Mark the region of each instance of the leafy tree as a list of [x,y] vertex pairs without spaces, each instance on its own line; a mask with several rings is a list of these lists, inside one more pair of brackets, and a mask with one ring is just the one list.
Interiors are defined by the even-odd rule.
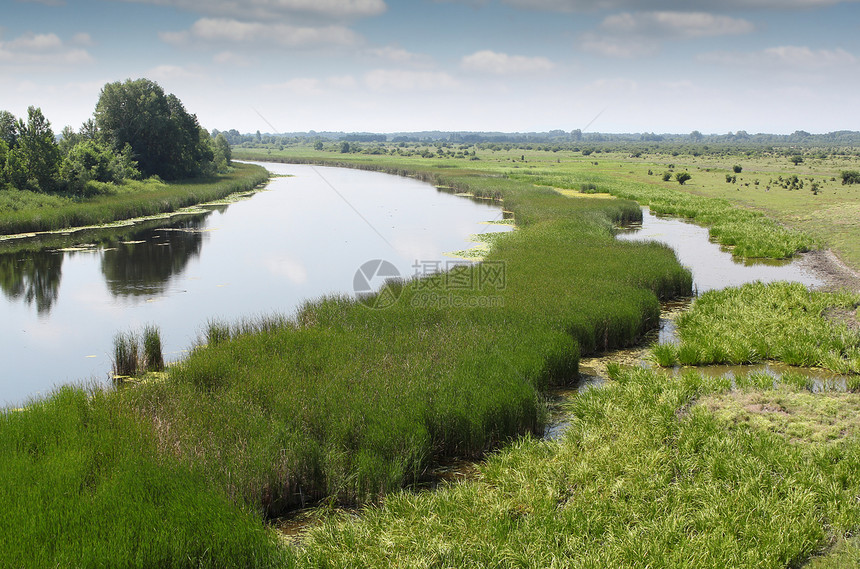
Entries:
[[3,140],[10,149],[15,146],[18,133],[18,121],[12,113],[4,110],[0,110],[0,140]]
[[214,140],[214,162],[216,170],[222,172],[227,170],[231,164],[232,152],[226,136],[222,133],[218,133]]
[[70,151],[63,161],[60,171],[65,188],[69,192],[85,196],[95,193],[89,182],[119,182],[124,179],[137,177],[139,173],[134,162],[131,157],[131,149],[128,145],[118,154],[105,144],[90,140],[80,140]]
[[319,140],[317,141],[316,141],[314,145],[314,149],[318,151],[322,151],[323,149],[323,142]]
[[95,125],[116,152],[122,152],[127,143],[131,148],[132,158],[138,162],[141,173],[147,176],[157,175],[165,179],[199,176],[204,172],[214,156],[210,146],[208,133],[203,137],[195,115],[187,113],[180,100],[172,94],[166,96],[159,84],[147,79],[138,79],[105,84],[95,110]]
[[733,172],[737,174],[742,172],[742,166],[738,165],[734,165],[733,168]]
[[[55,188],[60,161],[60,152],[55,140],[49,121],[45,118],[40,109],[32,106],[28,108],[28,119],[26,124],[19,118],[18,125],[18,135],[15,148],[13,152],[19,155],[26,177],[27,183],[35,184],[35,189],[43,191],[51,191]],[[19,185],[19,189],[24,189]]]
[[349,153],[351,149],[350,146],[349,142],[344,141],[341,145],[340,152],[343,153]]
[[686,181],[690,180],[693,177],[687,172],[678,172],[674,175],[676,179],[680,185],[684,185]]
[[790,157],[790,161],[795,165],[797,165],[803,162],[803,158],[800,154],[795,154]]
[[664,172],[662,176],[662,180],[665,182],[666,181],[670,181],[672,176],[670,172]]

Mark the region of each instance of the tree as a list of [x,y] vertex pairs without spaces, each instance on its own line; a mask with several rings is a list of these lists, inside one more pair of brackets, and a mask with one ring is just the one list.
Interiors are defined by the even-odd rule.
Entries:
[[742,172],[742,166],[738,165],[734,165],[733,168],[733,172],[737,174]]
[[703,136],[701,132],[697,130],[695,130],[690,133],[690,139],[694,142],[699,142],[702,140]]
[[35,184],[36,189],[43,191],[52,191],[56,184],[61,156],[49,121],[45,118],[40,108],[30,106],[28,110],[28,119],[26,124],[19,119],[17,128],[19,133],[14,151],[19,154],[26,176],[27,183]]
[[131,148],[127,145],[124,150],[118,154],[105,144],[92,140],[78,140],[63,161],[60,170],[60,174],[67,191],[84,196],[90,195],[96,191],[89,182],[112,182],[116,183],[127,178],[136,178],[139,174],[135,163],[131,158]]
[[18,133],[18,122],[15,116],[11,113],[4,110],[0,110],[0,140],[3,140],[10,149],[15,146]]
[[218,171],[225,171],[231,166],[232,151],[226,136],[222,133],[218,133],[214,140],[214,163]]
[[690,180],[693,177],[687,172],[678,172],[674,175],[676,179],[680,185],[684,185],[686,181]]
[[798,165],[803,162],[803,157],[799,154],[795,154],[790,157],[790,161],[795,165]]
[[166,96],[159,84],[147,79],[139,79],[106,84],[102,90],[95,111],[95,125],[116,153],[122,152],[126,144],[130,146],[133,159],[138,162],[141,173],[146,176],[157,175],[165,179],[174,179],[202,175],[213,158],[208,133],[203,137],[195,115],[187,113],[180,100],[172,94]]
[[340,152],[343,153],[349,153],[351,149],[350,146],[349,142],[344,141],[341,145]]

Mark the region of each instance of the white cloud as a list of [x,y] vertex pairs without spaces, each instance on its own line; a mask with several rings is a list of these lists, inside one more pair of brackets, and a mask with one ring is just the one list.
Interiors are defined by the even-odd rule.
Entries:
[[379,15],[385,12],[387,8],[384,0],[113,0],[116,1],[144,3],[173,7],[193,13],[204,15],[221,16],[263,20],[282,18],[286,16],[309,16],[334,20],[352,19]]
[[510,55],[489,50],[482,50],[462,58],[461,66],[464,70],[503,75],[516,74],[538,73],[551,71],[556,65],[546,57],[532,57],[517,55]]
[[354,45],[361,42],[361,37],[345,26],[334,25],[321,27],[301,27],[282,24],[272,24],[252,22],[245,22],[229,19],[203,18],[196,21],[189,30],[178,32],[163,32],[159,35],[164,42],[175,44],[180,44],[196,41],[212,43],[221,43],[228,42],[238,44],[256,45],[261,44],[295,48],[319,45]]
[[752,32],[754,28],[753,24],[747,20],[699,12],[656,11],[654,12],[627,12],[606,17],[599,27],[603,32],[626,36],[654,36],[660,38],[689,38],[746,34]]
[[698,60],[702,62],[733,66],[770,67],[778,66],[790,69],[807,68],[817,69],[823,67],[852,66],[858,64],[858,57],[840,48],[832,50],[822,49],[815,50],[805,46],[778,46],[755,52],[715,52],[699,55]]
[[608,57],[624,58],[648,56],[658,52],[664,41],[747,34],[754,30],[754,25],[748,20],[700,12],[655,11],[657,12],[627,12],[607,16],[601,23],[598,30],[583,34],[580,39],[580,45],[583,50]]
[[659,10],[682,11],[686,10],[719,11],[731,9],[746,9],[750,10],[765,9],[779,10],[816,8],[844,3],[853,3],[860,0],[724,0],[718,4],[708,0],[544,0],[502,0],[505,4],[525,10],[567,12],[585,12],[627,10]]
[[236,67],[250,67],[253,62],[250,58],[228,51],[222,51],[213,56],[213,62],[219,65],[222,65]]
[[370,48],[365,52],[372,57],[383,59],[395,63],[416,66],[424,66],[429,65],[433,62],[430,57],[426,55],[411,52],[399,47],[393,46],[384,46],[386,47]]
[[444,72],[432,71],[424,71],[376,69],[364,75],[364,83],[371,89],[377,91],[386,91],[390,90],[401,91],[418,91],[443,90],[456,87],[458,83],[452,76]]
[[92,56],[84,49],[68,47],[56,34],[38,34],[28,33],[7,42],[0,42],[0,63],[23,66],[45,66],[76,65],[90,63],[94,60]]
[[71,43],[82,46],[92,46],[94,43],[91,37],[88,33],[76,33],[72,38]]

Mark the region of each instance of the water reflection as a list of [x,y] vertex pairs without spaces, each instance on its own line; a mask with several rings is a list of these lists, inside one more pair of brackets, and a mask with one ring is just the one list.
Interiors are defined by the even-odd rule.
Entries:
[[22,300],[29,305],[35,304],[38,314],[42,315],[48,313],[58,298],[64,253],[50,251],[42,251],[33,253],[12,253],[0,254],[0,288],[10,300]]
[[165,290],[170,279],[184,271],[190,260],[200,255],[206,233],[201,231],[205,225],[204,217],[181,221],[166,228],[148,230],[134,235],[130,241],[116,243],[111,247],[104,250],[101,256],[101,269],[111,294],[115,296],[149,296],[159,294]]

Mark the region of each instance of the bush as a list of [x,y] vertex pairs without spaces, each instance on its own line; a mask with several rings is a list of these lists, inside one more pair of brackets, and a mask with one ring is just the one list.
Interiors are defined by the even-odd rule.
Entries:
[[676,179],[680,185],[684,185],[686,181],[690,180],[693,177],[687,172],[678,172],[675,176]]
[[855,184],[860,183],[860,171],[854,170],[841,171],[842,181],[843,185]]

